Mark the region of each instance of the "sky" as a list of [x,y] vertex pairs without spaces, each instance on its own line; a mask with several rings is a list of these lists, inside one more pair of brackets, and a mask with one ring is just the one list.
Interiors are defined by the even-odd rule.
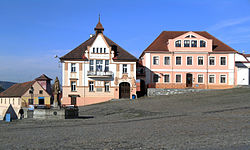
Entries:
[[56,56],[61,57],[88,39],[90,34],[94,34],[94,28],[98,22],[98,15],[101,14],[101,22],[104,28],[104,34],[125,49],[138,58],[144,49],[146,49],[162,31],[206,31],[213,35],[236,50],[240,52],[250,53],[250,0],[177,0],[179,1],[170,0],[87,0],[0,0],[0,81],[26,82],[34,79],[42,74],[45,74],[54,80],[57,75],[61,79],[61,68],[59,60]]

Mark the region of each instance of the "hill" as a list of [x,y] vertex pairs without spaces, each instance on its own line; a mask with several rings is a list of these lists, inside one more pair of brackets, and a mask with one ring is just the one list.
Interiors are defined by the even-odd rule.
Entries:
[[14,84],[17,84],[14,82],[4,81],[0,81],[0,93],[1,91],[2,93],[1,88],[4,90],[8,89],[10,87]]

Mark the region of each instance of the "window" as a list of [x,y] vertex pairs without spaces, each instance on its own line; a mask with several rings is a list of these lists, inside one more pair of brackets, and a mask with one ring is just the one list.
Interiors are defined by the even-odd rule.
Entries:
[[184,47],[190,47],[190,40],[184,40]]
[[175,43],[175,47],[181,47],[181,40],[177,40]]
[[99,53],[99,48],[96,48],[96,53]]
[[191,47],[197,47],[197,40],[192,40],[191,43]]
[[164,65],[170,65],[170,58],[171,57],[168,56],[164,57]]
[[200,74],[198,76],[198,83],[203,83],[203,76],[204,75]]
[[220,65],[226,65],[226,57],[220,57]]
[[203,57],[202,56],[198,56],[198,65],[203,65]]
[[95,82],[91,81],[89,83],[89,91],[92,92],[94,91],[94,83]]
[[94,60],[90,60],[89,65],[89,71],[94,71]]
[[93,53],[95,53],[95,48],[93,48]]
[[181,56],[177,56],[176,59],[176,65],[181,65]]
[[209,75],[209,83],[215,83],[215,75]]
[[159,57],[158,56],[154,56],[153,59],[153,65],[158,65],[159,63]]
[[102,71],[103,69],[102,70],[103,60],[96,60],[96,70],[98,71]]
[[71,63],[71,72],[76,72],[76,64],[75,63]]
[[215,57],[209,57],[209,65],[215,65]]
[[104,48],[104,53],[106,53],[106,48]]
[[126,73],[127,73],[127,64],[123,64],[123,74]]
[[165,74],[164,77],[164,81],[165,83],[169,83],[170,82],[170,78],[169,74]]
[[39,90],[39,94],[43,94],[43,90]]
[[226,75],[220,75],[220,83],[226,83]]
[[108,72],[109,70],[109,60],[105,60],[105,70],[103,71]]
[[153,78],[153,82],[156,82],[154,83],[159,82],[159,75],[158,74],[154,74]]
[[33,105],[34,104],[34,100],[32,99],[28,99],[28,103],[29,105]]
[[187,59],[187,65],[192,65],[192,56],[188,56]]
[[76,82],[75,81],[71,81],[71,91],[76,91]]
[[206,42],[204,40],[200,40],[200,47],[206,47]]
[[181,83],[181,76],[182,75],[178,74],[176,76],[176,83]]
[[100,53],[102,53],[102,48],[100,48]]
[[105,92],[109,92],[109,84],[110,86],[109,82],[105,82]]

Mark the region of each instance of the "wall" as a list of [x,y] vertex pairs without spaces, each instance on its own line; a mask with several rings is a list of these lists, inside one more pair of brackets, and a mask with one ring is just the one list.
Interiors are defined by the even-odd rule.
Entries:
[[21,107],[21,98],[17,97],[7,97],[3,98],[0,98],[0,120],[2,120],[10,104],[11,104],[17,115],[18,115],[19,110]]

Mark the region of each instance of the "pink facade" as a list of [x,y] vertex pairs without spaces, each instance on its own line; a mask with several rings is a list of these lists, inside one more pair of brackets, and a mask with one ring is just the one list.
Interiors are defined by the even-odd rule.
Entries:
[[166,31],[161,34],[142,54],[140,58],[146,71],[146,76],[144,80],[146,81],[148,87],[157,88],[193,88],[212,89],[231,88],[235,86],[236,84],[235,57],[236,51],[231,48],[212,36],[206,32],[186,32],[170,31]]

